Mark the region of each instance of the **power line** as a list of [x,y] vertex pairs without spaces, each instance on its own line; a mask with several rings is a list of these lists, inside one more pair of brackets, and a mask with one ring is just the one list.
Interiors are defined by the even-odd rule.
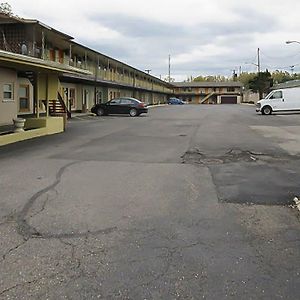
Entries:
[[285,66],[278,66],[264,65],[266,67],[272,69],[279,69],[277,70],[284,69],[288,69],[292,67],[290,66],[294,66],[295,67],[300,65],[300,63],[296,63],[298,64],[294,64]]
[[261,54],[266,57],[270,59],[281,59],[292,58],[300,55],[300,52],[299,51],[296,53],[292,55],[286,56],[281,56],[275,57],[267,55],[263,52],[261,50]]

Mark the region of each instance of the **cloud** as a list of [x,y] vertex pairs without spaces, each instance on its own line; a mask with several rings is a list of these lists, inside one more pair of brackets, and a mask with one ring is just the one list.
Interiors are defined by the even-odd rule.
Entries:
[[155,37],[159,39],[161,37],[172,36],[173,38],[178,35],[184,34],[185,30],[183,26],[179,24],[171,24],[165,23],[161,21],[152,20],[134,16],[129,16],[117,14],[99,14],[89,17],[96,22],[103,24],[108,28],[113,28],[124,36],[142,38]]
[[[263,68],[284,67],[300,63],[300,57],[296,55],[300,50],[299,45],[284,45],[287,39],[300,40],[300,20],[298,16],[300,9],[300,2],[295,0],[285,0],[284,4],[278,1],[270,0],[259,1],[213,0],[209,1],[199,0],[187,0],[183,1],[171,0],[154,0],[150,1],[130,0],[88,0],[81,4],[55,0],[49,1],[44,0],[36,1],[34,6],[23,0],[10,0],[14,12],[21,16],[38,19],[46,24],[75,37],[75,40],[91,48],[122,61],[142,70],[151,68],[153,74],[165,76],[168,72],[168,55],[171,54],[172,72],[175,76],[181,77],[211,74],[232,75],[232,69],[241,67],[245,70],[255,70],[255,66],[244,62],[256,63],[257,48],[261,48],[261,62]],[[296,66],[295,71],[300,69]]]

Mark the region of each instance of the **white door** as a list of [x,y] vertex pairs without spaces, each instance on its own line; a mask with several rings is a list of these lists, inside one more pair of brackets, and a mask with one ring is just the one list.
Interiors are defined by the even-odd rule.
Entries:
[[288,106],[290,106],[290,103],[284,99],[282,91],[276,91],[270,96],[269,100],[272,107],[273,112],[274,111],[287,110],[292,109]]
[[83,95],[83,105],[84,109],[88,109],[89,107],[89,91],[85,89]]

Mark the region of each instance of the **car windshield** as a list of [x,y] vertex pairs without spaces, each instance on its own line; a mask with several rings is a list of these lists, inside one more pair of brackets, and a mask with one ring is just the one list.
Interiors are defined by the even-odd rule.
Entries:
[[273,95],[274,91],[272,91],[268,94],[267,95],[265,98],[266,99],[268,99]]

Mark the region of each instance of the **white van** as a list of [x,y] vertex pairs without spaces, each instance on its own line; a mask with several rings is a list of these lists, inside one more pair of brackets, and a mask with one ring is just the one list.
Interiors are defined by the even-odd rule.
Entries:
[[295,88],[290,88],[274,90],[268,94],[265,98],[257,102],[256,109],[257,112],[261,112],[264,115],[269,115],[273,112],[294,111],[300,110],[300,87],[293,87]]

